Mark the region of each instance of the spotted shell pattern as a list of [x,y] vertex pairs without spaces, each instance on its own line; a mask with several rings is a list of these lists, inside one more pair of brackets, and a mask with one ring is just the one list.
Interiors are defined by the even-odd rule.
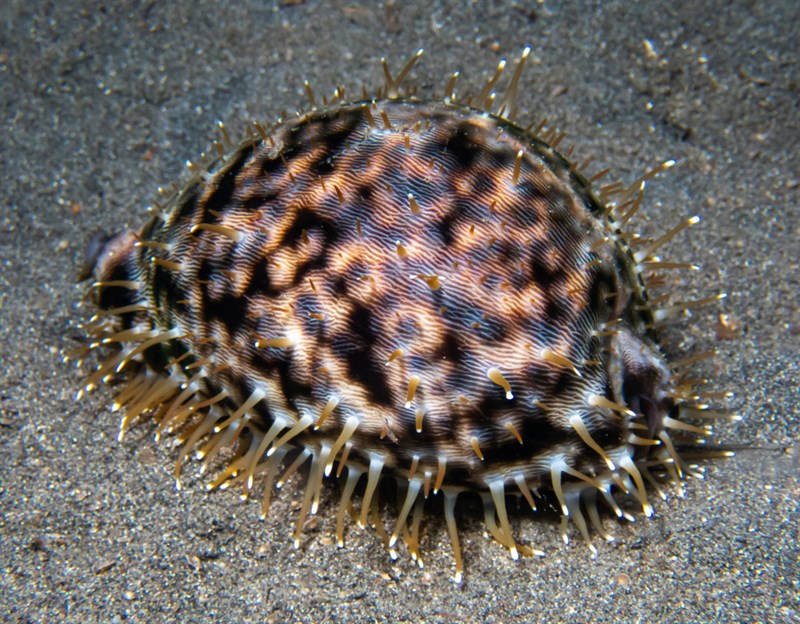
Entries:
[[361,524],[377,521],[378,483],[393,477],[403,494],[389,548],[403,535],[413,557],[419,558],[419,525],[425,498],[443,494],[445,517],[455,552],[457,581],[462,577],[462,560],[454,510],[460,493],[475,492],[484,500],[488,530],[514,555],[536,552],[515,542],[508,518],[506,496],[520,494],[535,508],[538,498],[554,501],[590,543],[586,518],[607,538],[597,513],[598,494],[617,515],[627,515],[618,499],[632,498],[651,514],[644,480],[655,481],[652,471],[679,479],[688,468],[676,453],[668,431],[704,436],[709,430],[679,421],[682,414],[699,412],[658,349],[654,327],[664,314],[648,305],[646,282],[660,267],[654,250],[664,241],[635,237],[623,228],[642,201],[643,180],[670,165],[659,167],[629,186],[609,185],[596,192],[575,165],[555,150],[555,133],[543,137],[508,120],[526,49],[499,112],[489,112],[497,72],[482,93],[467,102],[453,99],[425,100],[398,91],[415,58],[373,100],[335,102],[265,128],[259,125],[247,140],[207,162],[140,231],[124,231],[104,243],[93,264],[93,297],[101,310],[88,327],[95,343],[120,346],[84,383],[87,390],[126,367],[134,369],[115,404],[126,408],[121,430],[148,416],[158,422],[158,435],[177,431],[183,448],[175,473],[193,453],[208,466],[227,449],[232,449],[212,486],[240,484],[247,496],[262,481],[266,514],[274,481],[308,464],[308,480],[294,535],[297,542],[308,514],[317,510],[324,475],[337,474],[344,484],[336,528],[340,545],[353,492],[362,491]]

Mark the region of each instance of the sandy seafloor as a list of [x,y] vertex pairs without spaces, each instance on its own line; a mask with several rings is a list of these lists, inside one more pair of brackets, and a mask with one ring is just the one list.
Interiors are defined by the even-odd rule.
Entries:
[[[800,6],[795,2],[396,2],[394,8],[371,2],[93,3],[4,0],[0,6],[0,98],[3,110],[0,306],[0,620],[15,622],[285,622],[747,621],[790,622],[800,619],[798,394],[800,255]],[[534,47],[519,97],[524,120],[546,117],[566,131],[578,154],[629,181],[648,166],[673,157],[679,164],[650,186],[644,228],[659,232],[691,214],[702,213],[703,223],[671,244],[668,257],[699,263],[703,270],[674,277],[687,298],[726,290],[730,297],[720,305],[697,311],[667,336],[674,356],[716,345],[720,355],[701,372],[717,387],[738,393],[728,406],[745,420],[718,426],[717,442],[741,448],[736,457],[706,467],[707,479],[689,481],[685,497],[656,502],[656,517],[629,525],[606,519],[618,541],[599,544],[596,561],[578,539],[565,547],[553,522],[522,513],[513,516],[517,538],[546,551],[546,557],[515,562],[484,534],[480,514],[463,506],[459,519],[466,560],[466,580],[460,587],[452,582],[452,558],[443,521],[431,516],[424,529],[425,570],[418,569],[404,553],[393,563],[374,532],[348,528],[344,550],[330,540],[338,488],[328,485],[318,520],[296,551],[289,536],[301,485],[296,478],[283,489],[266,521],[258,521],[258,504],[240,502],[237,491],[206,494],[197,478],[177,493],[171,474],[175,453],[152,442],[152,426],[138,427],[120,444],[108,388],[75,402],[79,372],[61,363],[61,352],[79,343],[76,273],[91,232],[140,224],[157,188],[179,178],[184,163],[208,145],[216,120],[272,119],[303,103],[303,78],[324,93],[338,83],[381,85],[380,55],[389,55],[394,66],[421,46],[427,51],[414,74],[421,93],[440,92],[450,70],[461,69],[464,91],[486,79],[500,56],[515,57],[527,42]],[[729,314],[728,329],[719,324],[719,313]]]

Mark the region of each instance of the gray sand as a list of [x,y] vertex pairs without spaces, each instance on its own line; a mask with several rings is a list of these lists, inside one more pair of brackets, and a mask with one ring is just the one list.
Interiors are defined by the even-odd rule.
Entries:
[[[800,323],[800,210],[798,6],[796,2],[635,3],[397,2],[394,10],[368,2],[242,2],[224,10],[213,3],[60,3],[5,0],[0,8],[0,97],[3,106],[0,307],[0,456],[4,468],[0,476],[0,617],[12,622],[303,621],[511,622],[516,621],[799,621],[798,515],[800,458],[797,435]],[[140,224],[158,186],[177,180],[185,162],[207,146],[216,121],[273,117],[303,104],[303,78],[322,93],[343,82],[353,92],[382,81],[378,58],[386,53],[395,68],[420,46],[427,50],[414,76],[424,94],[442,89],[447,73],[460,68],[464,87],[480,85],[501,56],[515,57],[527,42],[534,50],[521,90],[522,118],[547,118],[567,132],[579,155],[629,181],[649,166],[673,157],[679,164],[650,185],[645,230],[661,231],[698,212],[704,221],[670,246],[670,257],[697,262],[703,270],[674,278],[687,298],[725,290],[730,296],[721,306],[698,310],[668,336],[673,352],[717,346],[720,355],[703,371],[717,388],[737,391],[729,409],[746,417],[740,423],[720,424],[717,442],[741,448],[735,458],[708,465],[705,480],[690,480],[685,496],[657,502],[655,518],[626,525],[607,520],[618,541],[600,544],[596,561],[579,539],[564,547],[554,522],[520,513],[514,520],[518,538],[546,551],[546,557],[515,562],[483,533],[480,514],[465,507],[460,515],[467,576],[462,586],[452,584],[452,558],[443,521],[432,516],[425,525],[426,568],[420,571],[404,554],[393,563],[374,532],[348,528],[344,550],[331,543],[337,488],[327,486],[319,520],[296,551],[288,534],[301,488],[297,479],[285,486],[266,521],[258,521],[258,504],[241,502],[237,492],[204,493],[202,480],[192,478],[176,493],[171,474],[175,453],[152,442],[152,428],[141,426],[117,443],[118,416],[109,413],[112,392],[105,388],[75,403],[79,373],[61,362],[60,352],[77,344],[81,287],[73,283],[91,232]],[[736,334],[715,340],[720,312],[730,315]]]

